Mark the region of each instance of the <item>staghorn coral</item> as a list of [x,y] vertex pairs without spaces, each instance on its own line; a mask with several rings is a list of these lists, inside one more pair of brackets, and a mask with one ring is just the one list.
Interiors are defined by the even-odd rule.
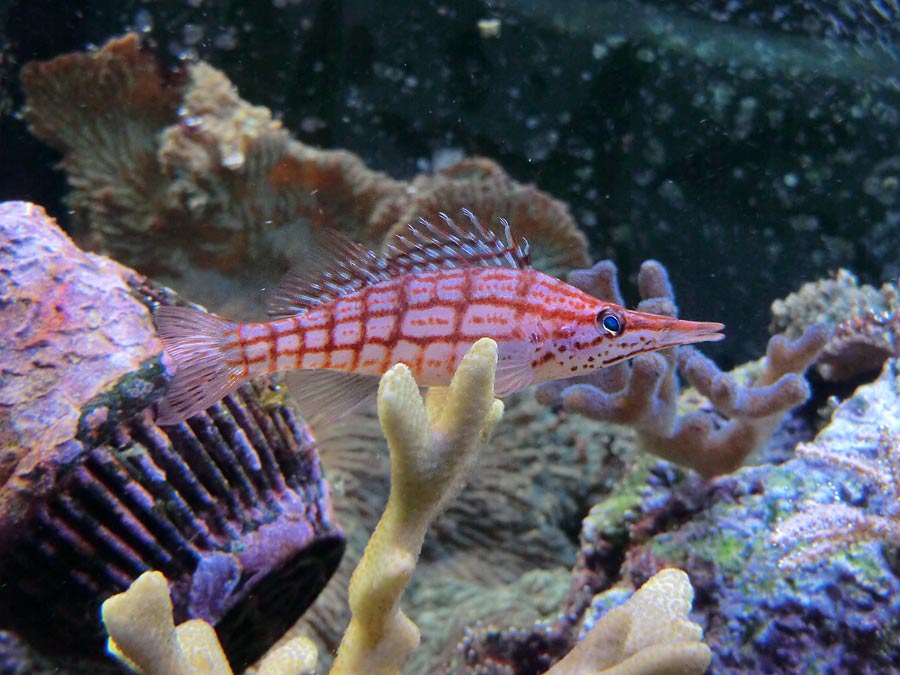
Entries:
[[339,648],[331,674],[399,673],[403,663],[419,641],[418,629],[398,607],[399,599],[413,573],[427,528],[457,491],[503,410],[502,402],[493,398],[493,378],[497,360],[497,345],[486,338],[475,343],[461,363],[448,389],[431,389],[424,404],[406,366],[396,366],[383,376],[379,389],[378,406],[381,423],[391,449],[391,491],[386,508],[351,579],[349,593],[352,618]]
[[[145,572],[133,582],[127,590],[106,600],[102,606],[102,618],[109,634],[108,651],[145,675],[231,675],[232,671],[213,628],[204,621],[196,619],[174,626],[173,609],[165,577],[160,572]],[[316,655],[314,647],[301,637],[267,654],[258,671],[258,675],[310,675],[314,672]]]
[[[822,434],[812,443],[800,445],[797,452],[802,459],[810,463],[849,472],[870,489],[880,506],[879,513],[868,513],[861,505],[843,502],[826,504],[812,502],[805,505],[802,511],[779,523],[772,537],[772,543],[786,552],[780,562],[781,567],[791,572],[803,566],[810,566],[843,550],[873,542],[883,542],[894,549],[900,547],[900,430],[895,416],[886,416],[882,427],[858,431],[851,446],[839,436],[836,429],[830,434]],[[898,378],[897,361],[891,360],[885,368],[888,377]]]
[[[345,633],[332,673],[399,673],[402,662],[418,642],[418,630],[398,607],[399,598],[413,572],[426,527],[454,493],[502,411],[502,404],[493,398],[493,370],[496,365],[496,345],[488,339],[475,344],[461,364],[449,390],[431,390],[424,405],[406,366],[397,365],[384,376],[379,391],[379,414],[392,451],[392,491],[385,512],[354,575],[351,590],[353,620]],[[650,580],[622,606],[611,611],[588,631],[584,641],[550,671],[548,675],[702,673],[711,656],[698,626],[687,620],[692,594],[686,575],[676,570],[664,570]],[[194,621],[175,628],[162,574],[148,573],[136,581],[128,592],[107,601],[102,614],[110,633],[110,651],[133,663],[146,674],[229,673],[228,665],[208,624]],[[285,662],[311,673],[316,651],[306,638],[295,638],[266,656],[256,674],[296,672],[282,667]]]
[[675,569],[663,569],[650,578],[626,603],[609,611],[589,630],[584,638],[561,660],[548,671],[546,675],[697,675],[707,670],[711,658],[710,650],[702,641],[702,628],[688,619],[694,592],[686,573]]
[[[616,480],[626,447],[606,424],[575,416],[559,416],[536,402],[532,391],[505,399],[505,412],[465,489],[433,523],[426,537],[420,561],[405,598],[408,613],[422,629],[422,645],[411,655],[408,672],[428,672],[441,663],[459,640],[465,626],[478,621],[512,621],[520,626],[554,615],[568,588],[567,569],[575,559],[576,548],[569,531],[576,526],[583,504],[590,502],[592,486]],[[336,575],[289,635],[302,634],[313,638],[320,647],[320,666],[333,653],[349,618],[345,586],[388,497],[388,454],[375,413],[366,411],[334,426],[316,431],[316,439],[329,482],[333,488],[336,517],[347,535],[347,550]],[[528,579],[519,579],[527,574],[542,575]]]
[[[686,346],[634,358],[631,362],[603,369],[575,384],[551,383],[540,388],[540,399],[547,404],[562,404],[566,409],[593,418],[634,426],[642,449],[710,476],[727,473],[737,468],[749,454],[764,444],[776,429],[785,413],[808,398],[810,389],[801,375],[815,359],[826,343],[830,331],[822,324],[813,324],[793,343],[778,335],[770,340],[766,356],[754,377],[745,382],[721,371],[694,347]],[[653,260],[642,264],[638,279],[641,298],[639,310],[676,316],[677,312],[670,283],[662,265]],[[570,276],[571,283],[597,296],[622,304],[614,263],[602,261],[589,270],[575,271]],[[679,391],[676,370],[714,406],[714,410],[701,410],[678,416]]]
[[[160,569],[170,578],[177,618],[204,618],[216,626],[233,663],[253,660],[289,626],[316,595],[337,563],[344,546],[311,437],[276,380],[261,381],[246,387],[182,425],[163,430],[155,424],[152,405],[163,394],[169,373],[150,315],[151,306],[178,301],[120,264],[78,250],[40,208],[27,203],[0,204],[0,267],[2,282],[0,405],[0,423],[5,461],[0,492],[0,577],[0,621],[47,652],[99,657],[102,647],[94,619],[100,601],[124,589],[145,570]],[[261,606],[281,608],[261,616]],[[48,611],[55,617],[51,627],[45,622]]]

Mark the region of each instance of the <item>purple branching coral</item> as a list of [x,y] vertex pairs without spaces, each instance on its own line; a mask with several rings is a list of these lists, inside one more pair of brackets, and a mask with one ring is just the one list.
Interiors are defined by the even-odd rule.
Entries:
[[800,445],[797,453],[807,461],[849,471],[881,496],[882,514],[869,513],[861,508],[841,503],[807,505],[804,510],[781,523],[772,535],[772,542],[788,551],[779,563],[783,569],[792,570],[814,563],[846,547],[881,541],[894,548],[900,548],[900,438],[888,427],[880,427],[869,457],[860,452],[848,455],[815,443]]
[[[639,447],[665,459],[692,468],[706,477],[727,473],[739,467],[748,455],[765,444],[777,428],[786,412],[808,400],[809,388],[802,374],[816,358],[828,340],[830,330],[822,324],[814,324],[793,342],[780,335],[770,340],[765,358],[752,382],[742,383],[734,376],[723,371],[691,345],[636,357],[630,361],[600,370],[576,381],[550,383],[540,389],[538,397],[545,405],[562,404],[566,410],[592,418],[632,426],[637,432]],[[638,278],[641,311],[677,316],[673,291],[664,267],[656,261],[647,261],[642,265]],[[601,261],[588,270],[576,270],[569,275],[569,282],[596,297],[623,304],[615,265],[609,261]],[[683,415],[678,414],[679,386],[677,372],[712,404]]]

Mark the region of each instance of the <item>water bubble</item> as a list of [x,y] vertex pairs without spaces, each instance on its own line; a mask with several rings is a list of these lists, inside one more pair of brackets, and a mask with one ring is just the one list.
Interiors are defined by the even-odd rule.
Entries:
[[182,40],[185,45],[190,47],[199,43],[203,39],[204,33],[203,25],[187,23],[182,27]]
[[658,194],[673,207],[680,209],[684,208],[685,204],[685,198],[682,190],[672,179],[665,179],[660,185],[658,189]]
[[218,35],[214,40],[214,46],[219,49],[226,50],[234,50],[237,46],[237,38],[234,29],[230,29]]

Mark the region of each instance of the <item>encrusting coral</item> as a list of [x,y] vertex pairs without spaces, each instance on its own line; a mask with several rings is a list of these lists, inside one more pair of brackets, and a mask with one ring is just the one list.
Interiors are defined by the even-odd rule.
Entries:
[[[809,388],[802,374],[818,355],[828,340],[830,330],[822,324],[813,324],[793,343],[780,335],[770,339],[766,357],[754,377],[746,384],[721,370],[691,345],[639,356],[628,362],[599,370],[575,384],[564,382],[549,383],[541,387],[539,397],[546,404],[562,404],[566,409],[596,419],[630,425],[637,429],[640,448],[668,460],[689,467],[707,477],[732,472],[755,450],[762,446],[777,428],[784,414],[809,398]],[[677,317],[672,289],[663,266],[654,260],[642,264],[638,279],[641,298],[638,310]],[[613,262],[601,261],[589,270],[577,270],[569,275],[570,283],[600,298],[623,304]],[[716,408],[678,415],[679,388],[676,373],[680,373]]]
[[770,328],[774,332],[780,332],[791,338],[796,338],[812,324],[821,322],[835,328],[833,334],[816,361],[815,367],[825,381],[841,382],[867,375],[876,376],[887,358],[900,355],[900,298],[896,284],[886,283],[877,289],[870,285],[860,284],[855,275],[841,268],[834,277],[804,284],[799,290],[772,304],[773,319]]

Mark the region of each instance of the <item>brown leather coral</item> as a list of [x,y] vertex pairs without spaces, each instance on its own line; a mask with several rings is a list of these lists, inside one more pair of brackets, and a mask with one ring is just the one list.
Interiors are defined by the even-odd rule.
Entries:
[[134,33],[108,43],[97,52],[67,54],[47,62],[31,62],[22,68],[22,82],[27,101],[25,116],[33,133],[63,153],[72,191],[69,196],[77,227],[90,244],[147,273],[180,272],[195,266],[236,271],[256,260],[286,267],[320,226],[329,226],[366,241],[369,214],[379,200],[402,189],[400,183],[365,167],[359,159],[347,152],[318,150],[294,140],[266,108],[248,105],[222,73],[202,62],[165,76]]
[[372,232],[383,233],[386,241],[403,232],[408,223],[416,223],[420,217],[439,224],[441,212],[455,219],[462,209],[469,209],[486,227],[497,228],[502,217],[511,224],[514,234],[536,244],[535,267],[549,274],[560,276],[571,270],[589,264],[587,239],[576,225],[566,206],[532,185],[523,185],[513,180],[498,164],[486,158],[472,157],[437,172],[416,177],[406,191],[391,199],[384,200],[372,216]]

